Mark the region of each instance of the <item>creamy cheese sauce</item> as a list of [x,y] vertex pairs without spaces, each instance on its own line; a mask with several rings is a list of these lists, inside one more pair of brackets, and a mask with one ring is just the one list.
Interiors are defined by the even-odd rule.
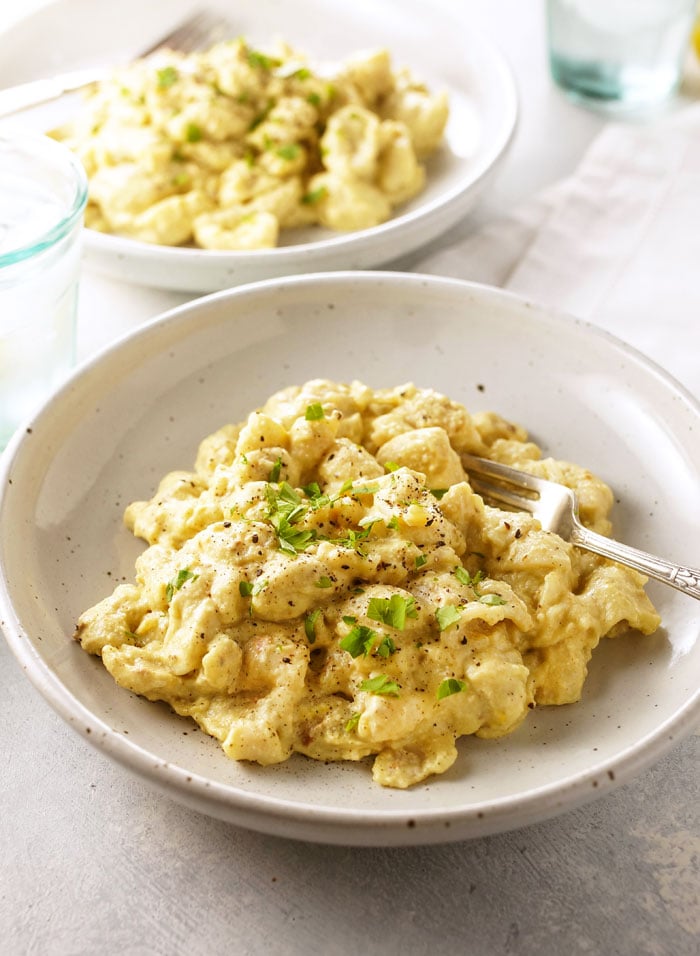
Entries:
[[381,785],[404,788],[447,770],[456,759],[456,738],[471,734],[492,739],[514,731],[534,706],[572,703],[580,698],[590,655],[601,638],[632,628],[650,634],[660,622],[636,572],[575,548],[525,514],[489,507],[471,488],[460,459],[462,452],[485,456],[567,485],[577,493],[583,522],[601,533],[609,533],[610,488],[581,466],[544,458],[522,429],[489,412],[470,415],[463,406],[435,392],[408,385],[386,389],[316,380],[280,391],[240,424],[226,426],[202,441],[194,470],[167,474],[153,499],[129,505],[125,524],[149,545],[137,561],[135,583],[123,585],[80,617],[76,636],[86,651],[99,655],[117,683],[148,699],[165,701],[219,741],[228,757],[272,765],[297,752],[319,760],[359,760],[374,754],[373,777]]

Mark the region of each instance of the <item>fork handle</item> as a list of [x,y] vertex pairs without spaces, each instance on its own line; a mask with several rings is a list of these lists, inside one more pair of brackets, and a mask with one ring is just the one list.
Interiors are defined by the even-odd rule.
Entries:
[[74,92],[102,79],[105,74],[105,70],[97,68],[67,72],[57,76],[33,81],[0,90],[0,117],[5,117],[24,110],[41,105],[56,99],[67,93]]
[[571,543],[633,568],[650,577],[672,586],[682,592],[700,600],[700,569],[674,564],[666,560],[593,532],[581,525],[573,527],[570,539]]

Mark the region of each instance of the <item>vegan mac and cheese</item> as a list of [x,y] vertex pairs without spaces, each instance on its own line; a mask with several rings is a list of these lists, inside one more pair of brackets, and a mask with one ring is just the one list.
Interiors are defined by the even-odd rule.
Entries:
[[163,700],[219,741],[228,757],[268,765],[286,760],[294,751],[322,761],[358,760],[374,755],[373,776],[383,786],[405,788],[448,769],[457,758],[456,740],[464,734],[494,739],[515,730],[534,706],[569,704],[580,698],[590,655],[601,638],[632,628],[650,634],[660,623],[638,573],[575,547],[542,528],[532,515],[493,508],[472,491],[460,457],[464,453],[484,456],[562,483],[577,492],[582,520],[598,532],[609,533],[610,489],[583,467],[542,457],[522,429],[489,412],[470,415],[463,406],[436,392],[411,386],[373,390],[362,384],[316,380],[278,392],[240,424],[225,426],[201,442],[194,470],[166,474],[152,500],[130,504],[125,524],[149,545],[136,562],[136,578],[80,616],[76,637],[87,652],[98,654],[118,684],[151,700]]
[[280,230],[317,224],[342,232],[368,228],[388,220],[394,208],[422,191],[427,174],[423,160],[440,145],[449,113],[446,93],[432,93],[406,69],[394,70],[387,50],[359,53],[340,63],[315,67],[301,54],[282,43],[265,53],[240,38],[192,55],[163,51],[123,68],[96,87],[75,119],[53,133],[76,151],[88,174],[90,191],[85,224],[94,229],[162,245],[192,244],[214,250],[250,250],[277,246]]

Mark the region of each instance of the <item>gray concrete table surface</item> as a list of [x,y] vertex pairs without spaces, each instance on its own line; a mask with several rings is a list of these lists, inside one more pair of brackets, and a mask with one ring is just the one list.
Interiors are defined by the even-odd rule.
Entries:
[[[0,790],[0,954],[54,956],[155,956],[255,954],[379,954],[466,953],[478,956],[533,954],[540,956],[696,956],[700,951],[697,735],[691,736],[634,781],[594,802],[544,823],[488,838],[422,848],[370,849],[314,845],[244,831],[181,807],[153,790],[85,743],[58,718],[26,679],[4,642],[0,642],[0,736],[4,760]],[[473,215],[451,235],[462,235],[569,172],[604,121],[599,116],[573,107],[550,84],[545,63],[541,4],[518,0],[467,0],[465,10],[509,55],[521,88],[521,119],[513,150],[494,187]],[[117,313],[135,323],[184,298],[152,290],[132,291],[86,275],[83,315],[110,292],[116,331]],[[46,0],[25,0],[25,11]]]

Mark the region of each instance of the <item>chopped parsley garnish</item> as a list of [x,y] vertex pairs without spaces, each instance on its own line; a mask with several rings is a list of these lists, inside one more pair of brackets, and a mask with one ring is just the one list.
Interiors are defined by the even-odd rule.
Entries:
[[172,86],[180,78],[177,69],[172,66],[167,66],[157,71],[157,85],[159,89],[166,89]]
[[354,658],[364,654],[364,657],[368,655],[379,636],[377,632],[369,628],[362,625],[354,625],[351,629],[347,636],[340,640],[339,645],[342,649],[348,652]]
[[483,604],[491,606],[498,606],[507,604],[506,600],[496,593],[488,593],[479,596],[478,601]]
[[324,185],[317,189],[309,191],[302,196],[301,201],[304,204],[309,205],[317,203],[325,197],[327,193],[327,189]]
[[172,599],[175,592],[180,590],[188,580],[196,580],[198,576],[191,572],[188,568],[179,570],[175,578],[169,582],[166,587],[166,597],[169,603]]
[[418,614],[415,605],[415,600],[412,596],[407,598],[394,593],[390,598],[370,598],[367,614],[370,619],[378,621],[397,630],[404,630],[406,618],[417,618]]
[[374,521],[361,531],[357,531],[349,528],[341,538],[333,539],[333,543],[353,550],[361,556],[366,556],[366,551],[363,546],[363,542],[368,539],[375,522]]
[[394,530],[399,530],[399,519],[397,515],[394,515],[387,523],[387,527]]
[[312,510],[316,510],[320,508],[332,504],[331,499],[329,495],[323,493],[318,483],[314,482],[310,484],[302,487],[302,489],[309,499]]
[[280,549],[290,554],[296,554],[305,550],[316,538],[316,532],[313,530],[297,530],[293,529],[285,522],[282,520],[276,528],[280,544]]
[[276,155],[285,160],[291,161],[297,158],[300,153],[300,148],[297,144],[289,143],[278,147],[275,151]]
[[201,141],[203,137],[203,133],[201,127],[194,123],[188,123],[185,132],[185,137],[188,143],[195,143]]
[[386,461],[384,465],[385,470],[390,473],[397,470],[401,467],[397,462],[393,461]]
[[309,103],[314,106],[317,107],[321,105],[321,98],[318,93],[312,92],[308,94],[306,98]]
[[317,620],[321,612],[321,608],[316,608],[305,617],[304,628],[306,636],[310,644],[314,643],[316,639],[315,628]]
[[418,569],[422,567],[426,564],[428,560],[427,556],[423,554],[419,554],[415,559],[415,568]]
[[243,597],[248,597],[253,594],[254,586],[251,582],[245,581],[239,581],[239,594]]
[[379,490],[379,486],[376,484],[368,484],[363,486],[352,487],[351,494],[354,497],[365,495],[375,495]]
[[279,65],[280,61],[256,50],[248,50],[248,61],[251,66],[263,69],[268,71]]
[[305,420],[310,421],[315,421],[323,419],[325,417],[325,413],[322,404],[317,402],[308,405],[305,412]]
[[357,727],[358,724],[361,717],[361,712],[353,713],[346,723],[344,728],[347,733],[354,731]]
[[475,588],[482,579],[484,574],[480,571],[478,571],[472,576],[463,566],[457,566],[453,572],[458,581],[463,584]]
[[449,489],[447,488],[437,488],[435,489],[431,489],[431,494],[439,500],[446,494]]
[[438,687],[436,696],[439,701],[444,698],[463,691],[466,689],[466,682],[454,678],[445,678]]
[[435,616],[438,623],[439,629],[442,632],[458,622],[461,617],[461,611],[459,607],[452,605],[446,605],[436,609]]
[[393,640],[390,636],[386,635],[376,648],[375,652],[379,657],[387,658],[396,652],[396,646]]
[[385,675],[381,674],[372,678],[362,681],[359,689],[376,695],[399,696],[400,688],[399,684]]
[[281,457],[278,456],[273,467],[270,472],[268,479],[269,482],[274,483],[278,483],[281,471],[282,463]]
[[266,495],[269,509],[267,518],[277,533],[280,550],[290,554],[295,554],[306,549],[312,541],[316,539],[316,530],[302,530],[294,527],[306,513],[308,509],[297,492],[286,482],[282,482],[277,488],[273,488],[271,484],[267,484]]
[[315,587],[322,589],[326,589],[331,587],[332,583],[331,579],[327,576],[321,576],[315,584]]

